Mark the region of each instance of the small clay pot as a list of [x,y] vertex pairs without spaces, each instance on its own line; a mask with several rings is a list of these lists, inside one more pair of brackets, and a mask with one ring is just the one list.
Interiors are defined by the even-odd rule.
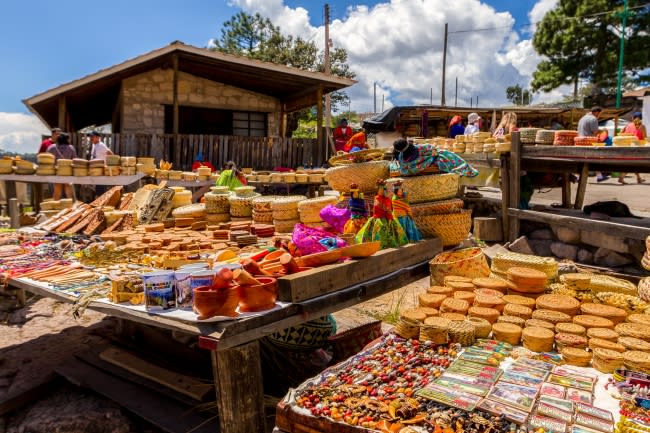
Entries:
[[284,254],[286,253],[286,251],[282,249],[278,249],[278,250],[271,252],[264,257],[262,261],[262,263],[267,262],[277,262],[280,257]]
[[234,287],[215,289],[211,286],[201,286],[194,289],[193,310],[199,315],[198,319],[203,320],[217,316],[223,316],[234,317],[238,315],[236,310],[239,300],[237,289]]
[[241,285],[237,286],[237,291],[239,298],[239,306],[240,312],[251,312],[268,310],[274,308],[278,294],[278,286],[276,278],[266,277],[257,277],[261,284],[255,285]]

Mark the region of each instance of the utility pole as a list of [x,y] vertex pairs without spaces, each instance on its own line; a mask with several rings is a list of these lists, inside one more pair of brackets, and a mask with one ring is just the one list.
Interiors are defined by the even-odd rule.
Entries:
[[473,105],[473,96],[471,96],[470,99],[470,108],[474,107],[473,106],[472,103]]
[[477,94],[476,101],[476,106],[478,109],[479,104],[478,106],[479,102],[478,101],[479,99]]
[[373,104],[374,113],[377,113],[377,107],[376,92],[377,84],[378,83],[374,82],[373,100],[374,106]]
[[[329,31],[330,11],[329,4],[324,4],[324,24],[325,30],[324,67],[324,72],[329,75],[331,71],[330,58],[330,44]],[[329,93],[325,95],[325,121],[327,141],[329,141],[330,134],[331,120],[331,99]]]
[[455,82],[455,102],[454,106],[457,107],[458,105],[458,77],[456,77]]
[[430,105],[433,105],[433,90],[434,89],[430,88]]
[[622,76],[624,60],[624,51],[625,33],[627,18],[630,14],[628,10],[628,0],[624,0],[624,9],[621,15],[622,25],[620,39],[619,62],[617,81],[616,108],[620,108],[622,89]]
[[447,44],[448,36],[448,23],[445,23],[444,38],[443,54],[442,75],[441,105],[444,106],[446,105],[445,94],[445,90],[446,68]]
[[385,94],[382,94],[382,100],[381,109],[383,113],[384,110],[384,102]]

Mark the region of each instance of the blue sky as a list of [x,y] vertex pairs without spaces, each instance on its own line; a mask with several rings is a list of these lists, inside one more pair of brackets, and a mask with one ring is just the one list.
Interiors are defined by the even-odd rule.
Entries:
[[[226,0],[188,0],[181,2],[174,0],[113,0],[108,2],[73,0],[52,1],[48,0],[5,0],[3,6],[3,22],[0,28],[0,56],[3,60],[3,66],[0,70],[0,112],[28,112],[21,100],[43,91],[159,47],[177,39],[192,45],[204,46],[210,38],[218,35],[222,23],[240,9],[230,6]],[[528,22],[527,15],[535,0],[489,0],[489,4],[499,11],[509,10],[518,24]],[[285,4],[291,8],[302,7],[308,9],[311,24],[316,27],[322,24],[322,2],[307,0],[286,0]],[[333,19],[344,19],[348,5],[365,4],[371,7],[379,1],[352,2],[344,0],[330,1]]]

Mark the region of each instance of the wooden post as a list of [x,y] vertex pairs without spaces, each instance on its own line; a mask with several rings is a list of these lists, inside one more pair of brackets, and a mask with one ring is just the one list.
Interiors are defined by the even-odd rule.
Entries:
[[247,433],[258,432],[263,433],[265,429],[264,404],[264,396],[262,383],[261,362],[259,348],[259,342],[256,340],[244,345],[221,351],[211,351],[214,378],[218,404],[220,428],[220,433]]
[[[512,145],[510,159],[510,171],[509,175],[510,187],[510,198],[509,208],[519,208],[520,198],[520,177],[521,149],[520,133],[517,131],[512,133]],[[510,219],[508,240],[513,241],[519,236],[519,230],[520,226],[518,217],[515,216]]]
[[[172,57],[173,74],[172,93],[173,91],[172,98],[173,109],[172,118],[172,132],[174,136],[173,140],[174,152],[171,152],[172,155],[179,155],[178,149],[179,117],[178,90],[178,55],[174,54]],[[172,161],[176,164],[180,164],[180,161]]]
[[562,204],[565,209],[571,207],[571,192],[570,173],[562,173]]
[[508,237],[509,229],[509,223],[510,219],[508,211],[510,204],[510,174],[509,170],[510,162],[510,153],[503,153],[500,158],[501,166],[500,170],[501,178],[501,211],[503,235]]
[[66,116],[67,112],[66,103],[66,96],[59,96],[58,101],[58,124],[57,126],[65,131],[69,131],[68,125],[66,125]]
[[317,89],[317,140],[317,160],[319,164],[322,163],[324,144],[325,143],[323,135],[323,88],[319,85]]
[[587,181],[588,179],[589,167],[588,163],[583,163],[578,184],[574,206],[575,209],[582,209],[583,204],[586,192]]

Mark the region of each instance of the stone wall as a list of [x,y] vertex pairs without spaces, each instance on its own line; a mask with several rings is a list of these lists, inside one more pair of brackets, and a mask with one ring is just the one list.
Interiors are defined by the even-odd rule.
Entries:
[[[164,70],[159,68],[123,80],[121,89],[122,95],[122,108],[121,133],[164,133],[164,105],[173,103],[173,72],[170,68]],[[255,111],[268,113],[267,118],[267,136],[279,136],[280,114],[280,101],[275,98],[198,77],[179,71],[178,94],[179,105],[241,111]]]

